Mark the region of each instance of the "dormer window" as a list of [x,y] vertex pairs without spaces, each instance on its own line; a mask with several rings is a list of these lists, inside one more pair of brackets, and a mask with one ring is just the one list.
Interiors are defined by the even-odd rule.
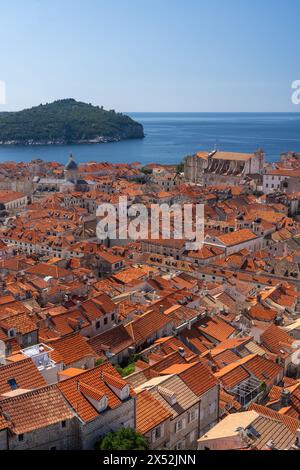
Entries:
[[122,389],[121,394],[121,399],[124,400],[128,398],[129,396],[130,390],[129,385],[127,385]]
[[106,395],[105,395],[100,399],[99,404],[98,411],[102,411],[106,410],[106,409],[108,405],[108,399]]
[[96,389],[98,388],[83,383],[79,383],[79,389],[80,391],[91,404],[96,408],[98,412],[104,411],[108,406],[108,396],[102,392],[103,391]]
[[15,328],[10,328],[8,331],[8,337],[10,338],[14,338],[16,336],[16,332]]
[[120,377],[106,373],[103,373],[102,377],[101,377],[105,384],[117,395],[120,400],[125,400],[129,397],[130,393],[130,389],[129,384],[128,384]]

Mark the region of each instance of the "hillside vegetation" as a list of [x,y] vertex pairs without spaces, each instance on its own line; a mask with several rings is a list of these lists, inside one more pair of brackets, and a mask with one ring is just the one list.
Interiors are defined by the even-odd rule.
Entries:
[[27,145],[85,143],[97,143],[139,138],[144,137],[143,126],[124,114],[117,113],[113,110],[107,111],[100,107],[70,99],[64,99],[16,112],[0,112],[0,145]]

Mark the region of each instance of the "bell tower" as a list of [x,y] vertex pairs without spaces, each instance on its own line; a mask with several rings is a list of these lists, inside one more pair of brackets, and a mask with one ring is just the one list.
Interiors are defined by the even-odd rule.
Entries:
[[65,166],[64,172],[65,176],[65,180],[74,184],[77,184],[78,178],[78,166],[74,160],[73,156],[74,155],[70,154],[69,159],[66,165]]

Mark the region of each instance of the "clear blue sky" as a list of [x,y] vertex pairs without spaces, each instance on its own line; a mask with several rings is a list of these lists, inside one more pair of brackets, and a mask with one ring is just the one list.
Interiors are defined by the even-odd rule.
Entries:
[[71,97],[121,111],[299,111],[300,107],[291,104],[291,82],[300,78],[299,55],[299,30],[300,4],[298,0],[141,0],[10,0],[1,3],[0,12],[1,25],[0,30],[0,79],[7,83],[7,103],[0,110],[19,109],[60,98]]

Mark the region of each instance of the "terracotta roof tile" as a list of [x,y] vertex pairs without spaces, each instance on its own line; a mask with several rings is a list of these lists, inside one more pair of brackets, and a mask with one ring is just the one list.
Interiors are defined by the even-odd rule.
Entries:
[[180,373],[179,376],[194,393],[198,396],[200,396],[218,384],[217,380],[207,367],[201,363],[197,363],[188,369]]
[[22,313],[18,314],[13,314],[4,318],[2,317],[0,320],[0,325],[3,329],[7,329],[15,328],[17,332],[18,333],[22,334],[26,334],[34,331],[38,329],[38,328],[34,320],[26,313]]
[[235,328],[230,325],[218,317],[214,316],[215,317],[208,317],[193,325],[203,333],[201,334],[207,335],[215,339],[220,342],[225,340],[236,331]]
[[88,343],[91,347],[98,355],[102,354],[104,349],[107,348],[112,352],[116,354],[131,346],[133,344],[133,340],[123,324],[121,324],[100,334],[95,336],[88,340]]
[[49,343],[54,350],[58,352],[59,356],[62,358],[65,365],[68,365],[75,362],[87,357],[94,357],[96,356],[94,352],[87,342],[79,332],[74,334],[68,335],[50,342]]
[[244,380],[250,377],[250,374],[240,365],[232,364],[230,365],[234,367],[226,366],[218,372],[217,372],[213,375],[219,379],[220,379],[225,388],[232,388]]
[[299,420],[285,415],[283,415],[276,411],[259,404],[255,403],[252,403],[249,408],[249,410],[253,410],[260,414],[260,415],[267,416],[282,422],[291,432],[296,433],[296,432],[299,428]]
[[244,363],[245,368],[261,381],[269,385],[275,382],[277,377],[283,372],[283,368],[274,362],[263,357],[255,354],[255,357],[253,357],[248,361]]
[[292,344],[294,341],[288,334],[276,325],[272,324],[267,328],[261,336],[261,341],[264,346],[273,353],[279,354],[284,356],[288,354],[287,350],[292,350]]
[[174,321],[158,311],[154,310],[144,314],[134,320],[126,325],[125,327],[127,331],[136,343],[141,343],[151,336],[160,329]]
[[137,395],[136,408],[136,425],[137,431],[143,434],[147,433],[152,429],[165,421],[172,416],[171,412],[158,400],[157,400],[149,391],[145,390]]
[[26,358],[17,362],[1,366],[0,367],[0,394],[10,392],[12,388],[9,383],[9,380],[14,379],[18,388],[30,390],[39,388],[45,386],[46,382],[30,358]]
[[276,310],[271,309],[267,308],[260,304],[251,307],[248,313],[250,317],[257,320],[266,321],[273,321],[277,314]]
[[[107,372],[110,376],[114,376],[118,379],[123,380],[114,367],[109,362],[84,372],[78,376],[72,377],[61,382],[57,385],[69,403],[84,422],[88,422],[94,420],[99,415],[98,411],[94,408],[88,400],[80,391],[80,384],[86,384],[96,389],[100,392],[103,392],[108,398],[108,407],[111,409],[117,408],[122,402],[109,386],[106,385],[102,378],[103,373]],[[129,395],[133,396],[134,394],[133,390],[131,390]]]
[[111,374],[107,372],[103,372],[101,376],[103,381],[108,385],[110,386],[110,385],[120,390],[122,390],[127,384],[127,382],[120,376],[115,375],[117,374]]
[[21,434],[45,427],[66,420],[71,419],[75,416],[58,389],[55,385],[42,388],[0,401],[0,413],[5,417],[9,424],[9,428],[16,434]]

